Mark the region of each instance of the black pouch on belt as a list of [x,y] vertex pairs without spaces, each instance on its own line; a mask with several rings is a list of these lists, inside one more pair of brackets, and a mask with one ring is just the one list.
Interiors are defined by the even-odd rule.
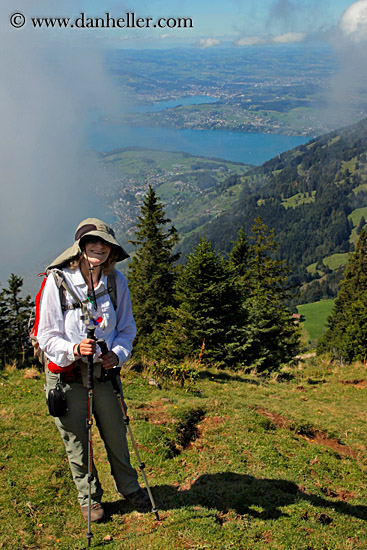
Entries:
[[66,396],[58,381],[56,386],[49,391],[47,401],[49,412],[52,416],[57,417],[61,417],[65,415],[67,411]]

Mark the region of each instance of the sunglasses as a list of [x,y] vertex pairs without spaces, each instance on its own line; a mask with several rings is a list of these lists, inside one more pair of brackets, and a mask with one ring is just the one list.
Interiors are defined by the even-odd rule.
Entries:
[[109,243],[100,237],[96,236],[87,236],[83,238],[83,245],[90,244],[95,244],[99,242],[101,242],[104,244],[108,245]]

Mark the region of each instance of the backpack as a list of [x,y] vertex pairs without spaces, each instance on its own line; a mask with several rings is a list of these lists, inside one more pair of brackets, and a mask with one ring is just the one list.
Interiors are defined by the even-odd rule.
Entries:
[[[48,360],[44,353],[40,348],[37,336],[38,332],[39,323],[43,292],[48,276],[52,275],[59,290],[61,307],[63,311],[70,309],[82,308],[81,309],[85,318],[87,318],[87,307],[88,299],[82,301],[78,298],[66,283],[63,271],[59,269],[53,268],[44,273],[41,273],[37,276],[44,276],[39,290],[35,298],[35,304],[28,322],[29,335],[34,351],[34,356],[38,359],[41,364],[46,365]],[[116,273],[114,269],[107,277],[107,288],[106,290],[96,294],[96,298],[100,297],[108,293],[114,308],[116,311],[117,304]],[[66,306],[65,294],[66,292],[70,294],[74,300],[73,304]],[[61,372],[67,372],[69,367],[64,367]]]

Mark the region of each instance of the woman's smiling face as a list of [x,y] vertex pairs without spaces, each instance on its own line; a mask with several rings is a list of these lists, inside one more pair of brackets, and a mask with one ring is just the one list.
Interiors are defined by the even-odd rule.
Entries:
[[84,253],[87,259],[92,267],[96,267],[103,264],[107,260],[111,250],[111,245],[105,241],[100,238],[96,237],[88,237],[84,244]]

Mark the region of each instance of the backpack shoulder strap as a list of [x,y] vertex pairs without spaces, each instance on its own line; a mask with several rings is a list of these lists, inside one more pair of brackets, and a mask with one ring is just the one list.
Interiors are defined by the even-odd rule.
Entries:
[[[77,306],[83,309],[83,305],[89,301],[87,300],[81,301],[67,284],[65,280],[64,273],[58,269],[54,268],[49,270],[47,274],[52,273],[56,284],[59,289],[60,293],[60,301],[63,309],[65,309],[64,291],[68,292],[72,297],[75,301]],[[107,277],[107,290],[97,295],[99,297],[107,293],[110,295],[111,301],[115,310],[116,310],[117,306],[117,291],[116,276],[116,272],[114,269]],[[76,307],[74,305],[72,308]]]
[[111,300],[112,303],[115,310],[117,309],[117,290],[116,275],[116,271],[115,269],[110,273],[108,274],[107,279],[108,292],[110,296]]
[[63,297],[64,295],[63,290],[64,290],[70,294],[75,301],[79,304],[81,304],[80,300],[72,290],[66,283],[64,274],[61,270],[54,268],[49,271],[48,274],[51,272],[54,278],[56,285],[59,289],[60,293],[60,301],[62,306],[64,306],[65,301]]

